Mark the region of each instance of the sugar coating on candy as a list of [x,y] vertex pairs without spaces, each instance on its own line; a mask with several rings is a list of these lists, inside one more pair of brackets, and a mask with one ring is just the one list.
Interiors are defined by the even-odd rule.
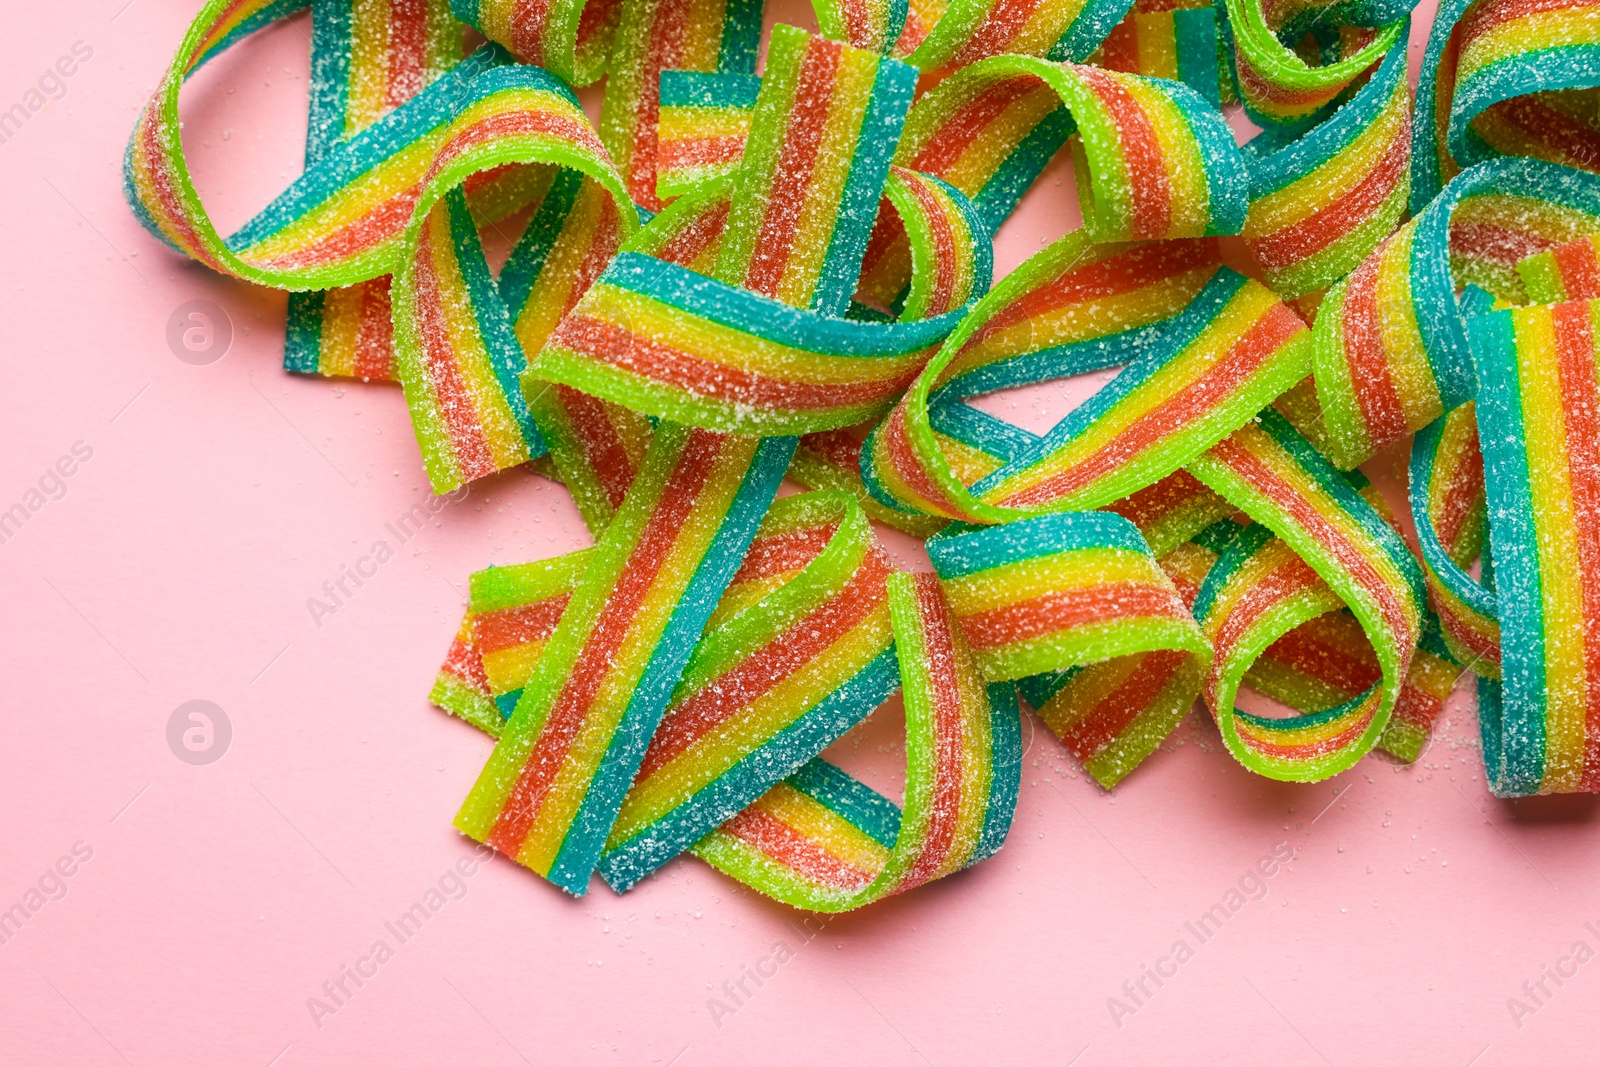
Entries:
[[[1218,54],[1220,9],[1201,3],[818,2],[820,36],[778,26],[758,77],[759,1],[593,0],[318,11],[306,175],[229,239],[216,233],[189,180],[179,137],[178,90],[187,73],[270,18],[271,4],[212,0],[134,129],[125,174],[140,222],[173,248],[244,281],[292,289],[285,367],[296,372],[400,380],[436,491],[529,462],[567,484],[598,546],[555,559],[482,572],[431,699],[501,740],[457,824],[575,893],[596,869],[621,890],[685,850],[761,892],[800,907],[844,911],[957,871],[999,848],[1016,804],[1020,692],[1101,784],[1114,785],[1145,759],[1202,689],[1233,755],[1255,772],[1304,782],[1346,769],[1373,747],[1414,760],[1459,673],[1477,672],[1490,784],[1501,795],[1600,790],[1600,740],[1588,736],[1589,585],[1600,587],[1592,455],[1600,218],[1600,134],[1579,95],[1596,28],[1579,7],[1450,0],[1436,17],[1415,107],[1405,75],[1406,0],[1226,4],[1229,47]],[[991,235],[1062,146],[1072,155],[1084,225],[991,286]],[[903,810],[817,755],[898,686],[907,695],[907,789]],[[972,402],[1007,387],[1116,370],[1108,384],[1044,435],[1010,426]],[[1423,562],[1419,568],[1373,486],[1345,471],[1413,435],[1411,506]],[[900,575],[870,532],[869,517],[928,538],[936,575]],[[518,212],[529,220],[496,277],[478,231]],[[1217,106],[1236,95],[1264,133],[1240,150]],[[1287,703],[1296,714],[1271,719],[1233,707],[1241,685]],[[568,88],[608,75],[598,132]],[[1213,237],[1236,233],[1259,281],[1224,267]],[[494,42],[462,60],[460,17]],[[828,491],[773,501],[783,474]]]
[[1600,604],[1592,563],[1600,552],[1600,386],[1597,382],[1597,306],[1592,300],[1496,311],[1473,320],[1471,330],[1481,389],[1476,403],[1502,651],[1500,682],[1487,681],[1498,713],[1492,745],[1485,743],[1491,786],[1498,795],[1591,791],[1600,785],[1600,738],[1589,726],[1591,649],[1598,633],[1594,615]]

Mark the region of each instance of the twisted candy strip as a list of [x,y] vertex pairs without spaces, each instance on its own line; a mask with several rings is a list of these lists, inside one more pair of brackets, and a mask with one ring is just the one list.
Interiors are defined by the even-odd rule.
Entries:
[[[1592,105],[1582,105],[1600,85],[1600,23],[1587,0],[1448,0],[1439,7],[1428,42],[1418,91],[1412,210],[1418,213],[1460,170],[1502,154],[1533,157],[1590,171],[1600,170],[1600,129],[1592,120]],[[1563,90],[1592,90],[1565,101]]]
[[1312,131],[1293,138],[1266,131],[1245,147],[1250,173],[1250,210],[1241,235],[1271,289],[1288,299],[1321,290],[1347,276],[1397,227],[1407,205],[1411,140],[1411,96],[1406,67],[1406,34],[1398,35],[1377,69],[1352,98]]
[[1046,723],[1101,785],[1110,789],[1151,752],[1191,708],[1209,666],[1211,650],[1168,576],[1162,571],[1136,527],[1120,515],[1086,512],[1045,516],[965,533],[947,533],[929,541],[929,554],[982,674],[992,682],[1016,680]]
[[1344,27],[1334,40],[1330,60],[1318,66],[1309,66],[1297,52],[1285,46],[1278,33],[1291,31],[1273,25],[1259,0],[1227,0],[1227,26],[1232,41],[1238,95],[1250,119],[1264,128],[1300,133],[1326,118],[1358,81],[1403,39],[1410,25],[1403,8],[1393,20],[1377,29]]
[[[330,146],[349,139],[447,73],[462,57],[462,28],[451,15],[446,0],[427,0],[421,5],[390,0],[365,0],[360,5],[332,0],[312,0],[311,88],[307,129],[306,162],[313,165]],[[284,365],[291,372],[383,380],[394,378],[388,279],[376,279],[349,287],[290,294]]]
[[[540,70],[519,68],[490,72],[469,86],[478,99],[464,108],[425,177],[404,242],[411,251],[394,277],[393,294],[397,364],[430,480],[438,493],[521,462],[545,450],[519,388],[530,314],[552,319],[580,292],[635,224],[636,216],[619,179],[569,91]],[[495,167],[529,162],[570,167],[573,179],[553,181],[541,205],[560,215],[558,243],[576,241],[579,270],[562,271],[562,256],[540,247],[538,275],[514,267],[506,287],[522,283],[527,293],[514,330],[499,286],[491,279],[464,196],[445,194],[468,176]],[[537,218],[527,234],[535,240],[547,230]]]
[[[517,163],[570,168],[575,176],[531,186],[480,184],[487,219],[516,207],[522,197],[542,193],[546,210],[560,206],[555,246],[582,244],[602,264],[637,220],[621,183],[570,90],[542,70],[505,67],[497,48],[480,51],[353,138],[324,148],[314,165],[270,206],[226,242],[216,233],[189,179],[177,126],[178,89],[190,70],[277,13],[269,6],[217,1],[203,10],[163,82],[136,125],[125,168],[129,195],[150,232],[217,269],[254,282],[294,289],[322,288],[364,281],[401,268],[393,291],[396,359],[432,483],[441,491],[540,454],[544,447],[515,386],[525,360],[488,276],[464,200],[446,194],[472,177]],[[567,271],[564,256],[545,248],[512,272],[507,284],[525,284],[520,317],[558,317],[583,273]]]
[[[961,325],[872,437],[863,455],[863,475],[876,497],[892,506],[975,522],[994,523],[1048,511],[1076,510],[1109,504],[1172,473],[1238,427],[1306,373],[1310,338],[1303,324],[1265,288],[1218,265],[1207,242],[1174,242],[1129,248],[1091,245],[1076,233],[1032,258],[993,290]],[[929,400],[935,394],[966,395],[1024,381],[1092,370],[1127,363],[1118,377],[1017,458],[971,487],[955,474],[932,432]]]
[[905,696],[907,772],[904,809],[818,759],[693,846],[694,853],[714,867],[774,898],[815,912],[847,911],[959,871],[997,852],[1009,828],[1020,783],[1021,736],[1014,688],[1006,683],[986,687],[935,576],[895,574],[888,579],[889,603]]
[[1100,241],[1169,239],[1238,231],[1244,220],[1246,197],[1244,166],[1225,123],[1200,95],[1185,86],[1091,67],[1005,55],[967,66],[920,99],[910,115],[897,163],[942,178],[971,198],[992,226],[998,226],[1045,163],[1075,129],[1081,134],[1075,150],[1080,201],[1087,228]]
[[1510,297],[1521,295],[1515,264],[1524,257],[1600,229],[1600,181],[1582,173],[1529,159],[1502,159],[1483,164],[1457,178],[1443,194],[1392,236],[1347,279],[1330,290],[1315,321],[1316,394],[1321,408],[1321,425],[1313,429],[1313,438],[1339,469],[1348,469],[1422,428],[1472,396],[1474,383],[1464,321],[1455,292],[1457,277]]
[[[1402,692],[1422,630],[1425,594],[1420,568],[1392,527],[1277,413],[1269,410],[1188,465],[1192,474],[1262,524],[1253,535],[1247,530],[1222,555],[1198,596],[1194,612],[1217,651],[1206,694],[1229,749],[1246,766],[1270,777],[1321,778],[1351,766],[1378,741]],[[1349,608],[1372,644],[1381,672],[1381,681],[1352,702],[1299,718],[1267,718],[1235,711],[1233,703],[1238,682],[1256,653],[1310,618],[1342,606]]]

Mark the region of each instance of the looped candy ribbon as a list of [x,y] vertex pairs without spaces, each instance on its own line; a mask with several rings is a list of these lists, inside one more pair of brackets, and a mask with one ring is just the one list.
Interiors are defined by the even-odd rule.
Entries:
[[1594,119],[1593,101],[1600,90],[1600,70],[1594,58],[1600,43],[1600,29],[1591,6],[1580,1],[1534,2],[1527,0],[1448,0],[1440,5],[1428,41],[1418,90],[1415,150],[1417,161],[1411,210],[1417,212],[1463,169],[1500,155],[1532,157],[1592,172],[1600,170],[1600,127]]
[[[1305,782],[1346,770],[1374,748],[1414,761],[1460,673],[1476,672],[1490,785],[1501,795],[1600,789],[1600,732],[1590,730],[1599,598],[1595,331],[1600,319],[1600,179],[1581,172],[1595,128],[1574,94],[1592,91],[1580,8],[1485,0],[1441,9],[1414,117],[1405,59],[1409,3],[1382,0],[1314,4],[817,0],[818,34],[777,26],[759,74],[760,0],[588,0],[313,3],[313,88],[305,174],[232,237],[216,232],[187,174],[178,115],[179,88],[197,66],[294,7],[257,0],[211,0],[134,128],[125,167],[130,204],[150,231],[178,251],[242,280],[292,290],[285,366],[299,372],[400,381],[436,492],[524,463],[566,484],[597,543],[561,558],[482,571],[431,699],[497,739],[455,825],[575,894],[597,874],[621,892],[686,852],[774,899],[821,911],[845,911],[965,869],[1002,845],[1020,787],[1020,694],[1100,785],[1121,783],[1203,697],[1231,754],[1257,774]],[[1083,224],[992,285],[992,236],[1060,148],[1072,155]],[[898,690],[906,707],[906,789],[898,804],[828,762],[823,753]],[[1101,388],[1043,435],[1005,423],[973,401],[1004,388],[1109,372]],[[1415,551],[1357,466],[1411,436]],[[925,538],[933,573],[903,574],[873,534],[875,520]],[[1235,98],[1265,131],[1240,149],[1218,106]],[[480,231],[513,220],[522,232],[497,273]],[[606,80],[597,129],[570,88]],[[1288,708],[1276,715],[1239,699],[1246,686]],[[463,57],[463,22],[490,40]],[[786,474],[812,491],[779,497]]]

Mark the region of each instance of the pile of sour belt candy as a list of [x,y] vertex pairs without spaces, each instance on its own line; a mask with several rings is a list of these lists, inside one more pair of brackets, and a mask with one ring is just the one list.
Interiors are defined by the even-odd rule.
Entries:
[[[178,251],[243,281],[290,290],[286,366],[293,373],[399,381],[435,493],[523,464],[567,485],[596,543],[578,553],[481,572],[432,700],[498,739],[454,825],[574,894],[597,873],[621,892],[685,851],[760,892],[805,909],[845,911],[965,868],[1001,847],[1017,801],[1023,699],[1101,786],[1120,782],[1204,699],[1233,758],[1275,780],[1318,781],[1377,749],[1413,762],[1459,677],[1475,674],[1486,776],[1497,796],[1600,790],[1600,176],[1600,9],[1593,0],[1443,0],[1414,92],[1406,69],[1411,0],[814,0],[817,33],[777,24],[762,43],[763,0],[310,0],[312,85],[305,174],[231,237],[218,235],[185,168],[178,94],[196,68],[308,0],[212,0],[197,17],[133,133],[125,165],[128,200],[147,229]],[[993,285],[992,235],[1060,149],[1071,151],[1083,224]],[[897,805],[819,755],[898,690],[905,703],[906,795]],[[1107,383],[1041,437],[968,402],[1003,389],[1115,369]],[[1409,523],[1400,524],[1357,466],[1393,449],[1410,448]],[[925,539],[932,573],[903,573],[878,541],[874,521]],[[501,223],[523,227],[497,274],[479,237]],[[1274,717],[1235,706],[1243,686],[1291,710]],[[1239,147],[1222,108],[1241,110],[1262,131]],[[573,91],[604,82],[597,127]],[[778,497],[785,476],[809,491]]]

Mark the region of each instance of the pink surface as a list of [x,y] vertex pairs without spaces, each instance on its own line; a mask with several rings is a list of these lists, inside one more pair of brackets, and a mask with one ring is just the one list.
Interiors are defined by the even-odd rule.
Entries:
[[[486,737],[428,707],[424,698],[461,613],[465,576],[478,567],[559,553],[588,542],[564,489],[522,473],[480,484],[402,546],[385,526],[425,498],[422,470],[397,388],[294,379],[279,371],[285,298],[226,281],[159,248],[123,208],[118,172],[126,134],[193,12],[169,0],[19,7],[0,45],[0,109],[82,40],[94,54],[0,150],[0,283],[8,377],[0,403],[0,510],[25,500],[59,458],[93,451],[0,549],[7,768],[0,778],[0,907],[37,900],[38,911],[0,946],[0,1062],[39,1064],[662,1063],[1107,1064],[1111,1063],[1447,1064],[1590,1063],[1600,966],[1577,968],[1573,944],[1600,947],[1593,798],[1495,802],[1485,791],[1470,698],[1461,692],[1430,751],[1411,769],[1372,759],[1334,781],[1296,788],[1247,775],[1230,759],[1200,712],[1113,795],[1104,795],[1033,722],[1016,825],[1002,854],[973,871],[819,927],[685,859],[620,899],[602,886],[574,901],[503,860],[448,878],[473,850],[448,824],[490,750]],[[240,222],[295,175],[303,132],[307,25],[302,19],[220,59],[194,86],[187,133],[203,187],[223,224]],[[1056,167],[1002,234],[997,259],[1008,270],[1074,220],[1070,175]],[[209,367],[179,362],[164,337],[170,314],[192,298],[220,303],[236,327],[230,352]],[[190,766],[168,750],[168,717],[193,698],[224,708],[233,736],[220,761]],[[315,624],[306,601],[380,539],[398,551],[347,605]],[[888,708],[846,752],[892,791],[901,729]],[[384,941],[391,953],[333,1013],[316,1018],[307,1003]],[[454,892],[404,944],[386,925],[439,886]],[[747,996],[727,992],[782,942],[784,963]],[[1054,418],[1066,401],[1036,393],[1015,402],[1018,420]],[[1187,927],[1219,903],[1229,918],[1204,943]],[[1530,1000],[1522,984],[1559,965],[1570,975]]]

